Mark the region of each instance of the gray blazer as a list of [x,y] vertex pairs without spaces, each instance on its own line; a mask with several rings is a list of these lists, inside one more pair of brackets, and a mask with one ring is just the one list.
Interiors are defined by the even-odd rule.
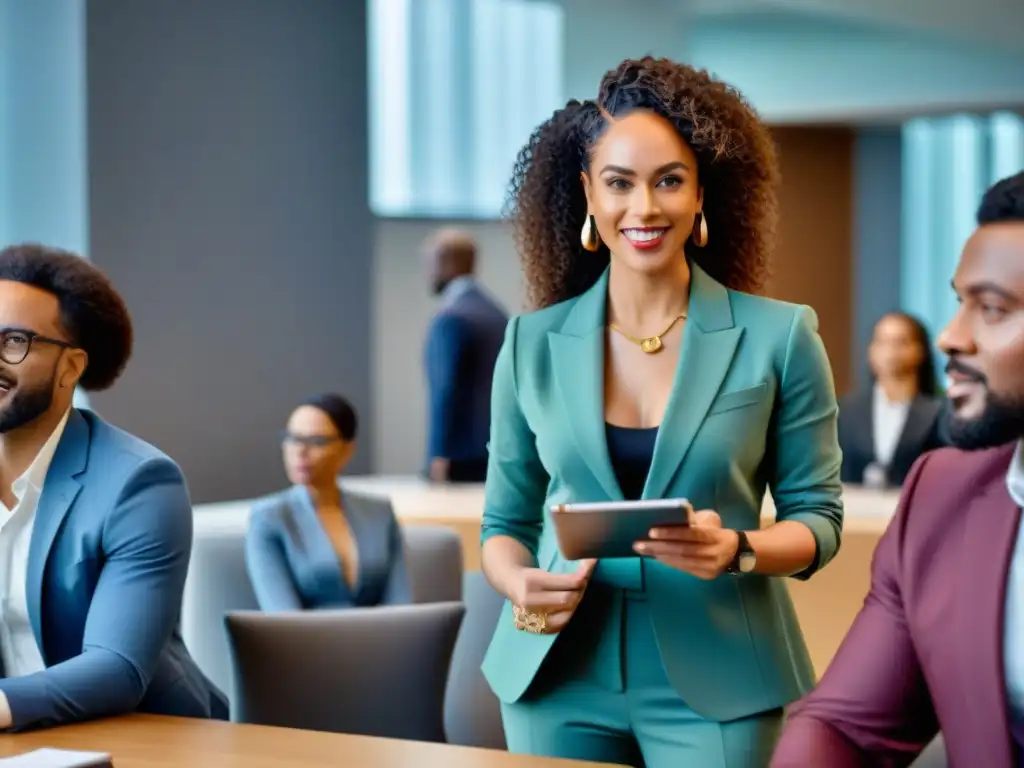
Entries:
[[403,604],[412,603],[412,596],[401,531],[390,504],[387,500],[343,492],[342,503],[359,552],[359,565],[356,583],[351,589],[345,580],[337,553],[319,521],[308,492],[298,485],[287,490],[261,499],[254,504],[246,536],[245,550],[247,570],[260,608],[264,611],[287,611]]
[[[924,453],[950,444],[944,413],[944,398],[919,394],[914,398],[890,464],[885,468],[887,484],[898,488],[902,485],[915,461]],[[839,402],[838,434],[842,455],[841,481],[845,483],[858,484],[864,483],[864,474],[868,465],[875,461],[873,405],[874,387],[843,397]]]

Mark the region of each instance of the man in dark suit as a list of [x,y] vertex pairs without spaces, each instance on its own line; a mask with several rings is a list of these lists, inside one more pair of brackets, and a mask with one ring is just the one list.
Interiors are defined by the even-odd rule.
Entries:
[[986,193],[978,213],[978,227],[966,245],[952,283],[961,305],[938,342],[949,357],[950,438],[955,446],[925,454],[915,464],[904,485],[900,505],[874,556],[871,589],[861,612],[817,689],[793,708],[772,764],[775,768],[838,768],[904,766],[941,730],[951,766],[1005,768],[1024,765],[1024,528],[1020,524],[1024,489],[1024,173],[998,183]]
[[506,313],[475,281],[476,244],[468,234],[445,229],[429,241],[427,252],[432,291],[441,298],[442,306],[428,330],[425,351],[425,364],[428,388],[428,475],[434,482],[482,482],[486,477],[492,375],[508,319]]

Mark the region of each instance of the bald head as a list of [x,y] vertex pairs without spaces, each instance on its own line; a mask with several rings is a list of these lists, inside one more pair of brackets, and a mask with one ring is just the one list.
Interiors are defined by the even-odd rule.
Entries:
[[440,293],[454,279],[463,276],[468,276],[474,273],[477,247],[474,239],[466,232],[454,229],[442,229],[429,238],[425,247],[431,282],[435,293]]

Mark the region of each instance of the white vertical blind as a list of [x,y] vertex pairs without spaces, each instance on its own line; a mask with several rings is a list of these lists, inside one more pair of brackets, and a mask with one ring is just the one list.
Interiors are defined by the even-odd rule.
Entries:
[[369,0],[370,141],[370,200],[373,211],[380,216],[493,218],[500,215],[515,156],[533,129],[563,103],[563,7],[555,0]]
[[371,161],[370,193],[374,206],[386,210],[404,210],[410,203],[409,185],[400,182],[411,162],[408,129],[410,119],[409,88],[409,42],[410,0],[370,0],[368,13],[369,95]]
[[1024,117],[1011,113],[998,113],[992,116],[991,131],[991,156],[992,176],[997,179],[1012,175],[1024,169]]
[[456,121],[457,100],[467,73],[457,71],[455,65],[456,45],[466,43],[456,37],[455,14],[463,10],[462,4],[446,0],[421,1],[418,5],[419,24],[414,24],[413,34],[423,31],[413,50],[418,54],[412,74],[412,85],[418,96],[416,113],[412,115],[412,141],[417,150],[414,159],[414,170],[419,170],[421,183],[413,186],[422,196],[443,211],[456,210],[461,194],[457,146],[460,132],[466,129]]
[[916,120],[903,127],[903,150],[901,228],[902,237],[900,275],[901,303],[904,308],[925,320],[938,316],[933,302],[936,292],[928,275],[933,271],[932,256],[936,249],[938,239],[935,234],[931,213],[932,203],[932,191],[936,185],[936,167],[931,161],[936,127],[931,121]]

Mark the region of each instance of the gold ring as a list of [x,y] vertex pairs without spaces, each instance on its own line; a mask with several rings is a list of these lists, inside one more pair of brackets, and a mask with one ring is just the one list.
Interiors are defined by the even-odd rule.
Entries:
[[530,612],[519,606],[513,605],[513,614],[514,624],[516,629],[534,634],[540,634],[544,632],[546,627],[546,614],[539,612]]

